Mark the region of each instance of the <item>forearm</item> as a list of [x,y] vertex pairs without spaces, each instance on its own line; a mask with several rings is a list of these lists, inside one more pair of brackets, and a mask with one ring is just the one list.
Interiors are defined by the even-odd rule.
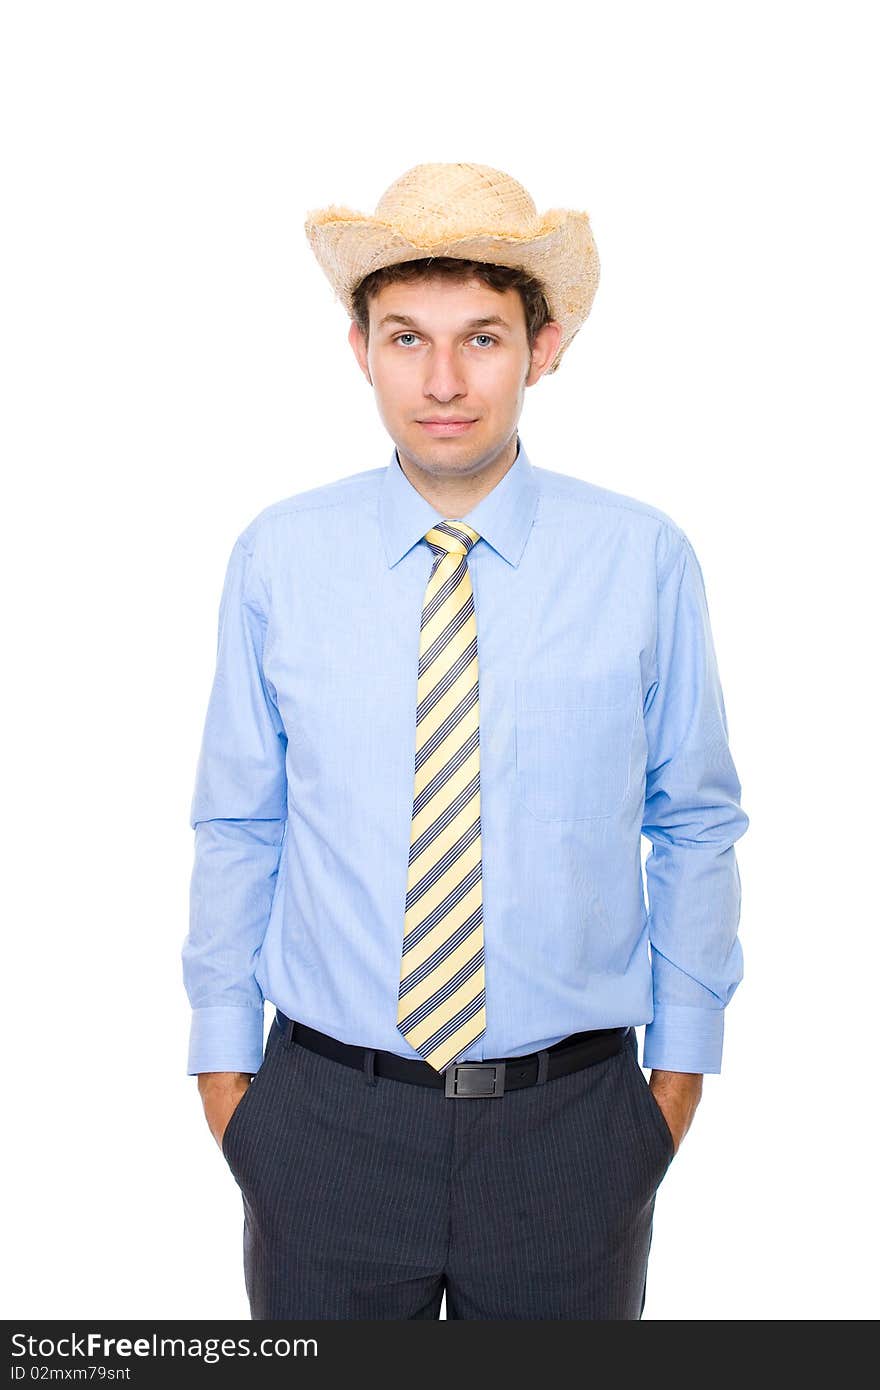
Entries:
[[285,824],[282,820],[247,820],[215,819],[198,822],[191,890],[191,926],[183,951],[184,980],[192,1008],[188,1068],[189,1074],[257,1072],[263,1053],[263,997],[254,975],[254,964],[262,945],[274,896]]
[[737,933],[740,907],[739,874],[731,836],[740,832],[744,818],[737,808],[727,810],[728,826],[713,828],[714,841],[705,830],[703,841],[656,842],[647,863],[654,1016],[645,1033],[644,1066],[672,1073],[720,1073],[726,1008],[742,977],[742,952]]

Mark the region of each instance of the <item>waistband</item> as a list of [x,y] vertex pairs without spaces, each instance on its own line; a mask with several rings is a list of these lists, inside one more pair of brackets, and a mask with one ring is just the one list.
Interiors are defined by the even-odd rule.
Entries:
[[527,1055],[452,1063],[441,1073],[424,1060],[404,1057],[396,1053],[346,1043],[300,1022],[288,1018],[276,1007],[276,1022],[283,1032],[286,1046],[297,1044],[350,1067],[365,1071],[368,1082],[379,1076],[444,1090],[447,1097],[498,1097],[507,1091],[542,1083],[595,1064],[621,1051],[632,1029],[627,1026],[574,1033],[548,1048]]

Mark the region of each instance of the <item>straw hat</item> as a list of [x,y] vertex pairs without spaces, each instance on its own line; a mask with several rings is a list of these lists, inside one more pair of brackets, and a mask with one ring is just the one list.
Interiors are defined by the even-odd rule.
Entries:
[[539,216],[532,198],[521,184],[500,170],[474,163],[430,163],[413,166],[385,190],[372,216],[336,205],[310,212],[305,223],[306,234],[317,260],[349,315],[353,317],[352,294],[363,277],[378,268],[416,259],[445,256],[522,268],[542,282],[552,318],[559,322],[563,330],[559,349],[547,373],[556,371],[564,353],[589,313],[598,283],[599,263],[587,212],[553,208]]

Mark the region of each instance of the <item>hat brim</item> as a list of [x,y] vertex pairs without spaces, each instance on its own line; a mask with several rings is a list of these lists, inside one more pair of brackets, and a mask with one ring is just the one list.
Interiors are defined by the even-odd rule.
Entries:
[[599,261],[587,214],[564,209],[548,210],[527,236],[494,234],[477,228],[455,239],[419,244],[406,237],[393,225],[344,207],[334,206],[310,214],[305,223],[306,236],[320,265],[349,316],[353,316],[352,294],[362,279],[375,270],[414,259],[446,256],[521,268],[542,282],[552,317],[562,328],[561,344],[547,373],[554,372],[591,308],[599,280]]

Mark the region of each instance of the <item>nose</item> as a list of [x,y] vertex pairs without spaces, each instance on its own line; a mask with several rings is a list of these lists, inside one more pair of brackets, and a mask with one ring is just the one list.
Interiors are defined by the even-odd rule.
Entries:
[[424,384],[424,394],[440,402],[448,402],[465,393],[467,389],[461,366],[452,350],[440,348],[432,351],[428,360],[429,364]]

